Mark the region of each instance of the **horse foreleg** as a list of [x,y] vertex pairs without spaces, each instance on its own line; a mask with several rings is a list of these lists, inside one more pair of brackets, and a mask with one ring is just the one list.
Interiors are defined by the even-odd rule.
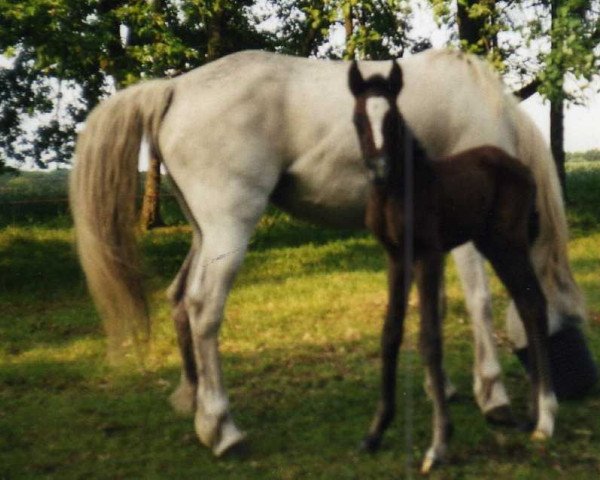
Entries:
[[439,308],[439,288],[442,272],[443,258],[441,252],[432,251],[421,255],[415,264],[415,276],[419,292],[421,324],[419,345],[431,384],[432,399],[433,401],[432,442],[424,458],[421,469],[421,473],[428,473],[435,465],[443,460],[446,453],[448,443],[452,430],[445,394],[443,369],[442,364],[442,343],[441,320]]
[[173,304],[173,319],[182,361],[182,368],[179,385],[171,395],[169,400],[174,410],[183,414],[192,414],[195,410],[195,400],[197,385],[197,373],[189,317],[183,301],[194,258],[200,251],[200,239],[195,235],[190,250],[177,275],[166,293]]
[[467,308],[471,317],[474,339],[474,350],[475,356],[473,376],[474,380],[473,388],[476,401],[488,421],[492,423],[510,424],[514,422],[510,406],[510,401],[501,377],[501,369],[494,337],[493,321],[488,277],[485,271],[483,259],[470,242],[453,250],[452,252],[465,295]]
[[[445,282],[443,274],[440,279],[439,294],[439,304],[440,314],[443,319],[446,315],[447,305],[447,298],[445,290]],[[456,397],[457,393],[457,389],[451,381],[449,377],[444,373],[444,382],[445,396],[448,401]],[[428,375],[425,375],[424,387],[427,394],[430,399],[432,398],[431,381]]]
[[379,448],[384,431],[391,422],[395,414],[395,395],[398,352],[403,338],[403,326],[407,297],[404,278],[406,268],[398,255],[390,254],[388,261],[388,307],[382,331],[381,344],[382,367],[381,374],[381,397],[367,436],[363,442],[362,447],[368,451],[373,451]]

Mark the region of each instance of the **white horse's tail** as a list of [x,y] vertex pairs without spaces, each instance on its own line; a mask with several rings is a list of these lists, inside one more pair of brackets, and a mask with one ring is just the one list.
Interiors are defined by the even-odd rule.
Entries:
[[77,137],[76,162],[70,177],[70,202],[75,228],[78,251],[89,289],[101,314],[109,340],[109,354],[116,354],[126,339],[142,340],[147,338],[150,326],[139,268],[135,232],[137,221],[135,200],[138,180],[138,158],[142,136],[146,135],[154,154],[159,155],[157,137],[161,121],[170,104],[173,92],[172,84],[167,80],[155,80],[131,87],[119,92],[96,107],[88,117],[84,131]]
[[525,113],[517,109],[518,126],[517,131],[517,156],[530,167],[537,183],[537,207],[540,218],[539,227],[539,236],[532,249],[533,262],[545,293],[550,303],[561,315],[581,319],[586,319],[586,311],[583,296],[576,284],[570,268],[567,250],[568,230],[560,184],[552,155],[540,131]]

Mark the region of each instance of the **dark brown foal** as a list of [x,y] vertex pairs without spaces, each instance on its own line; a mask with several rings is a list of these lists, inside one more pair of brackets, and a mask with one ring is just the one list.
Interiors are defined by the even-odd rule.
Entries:
[[529,257],[529,248],[533,237],[535,186],[529,170],[501,149],[491,146],[472,149],[450,157],[431,160],[410,131],[397,107],[397,98],[403,86],[402,71],[395,61],[387,79],[378,74],[364,80],[355,62],[349,71],[349,85],[355,100],[354,120],[364,158],[372,179],[367,208],[366,223],[386,249],[388,256],[389,302],[382,335],[382,396],[364,446],[371,451],[377,449],[385,430],[394,416],[398,349],[402,341],[407,295],[413,274],[416,280],[420,301],[421,330],[419,342],[431,386],[434,411],[432,443],[422,463],[421,472],[426,473],[443,458],[452,429],[445,397],[442,361],[441,317],[438,300],[445,252],[470,240],[490,262],[513,299],[523,320],[529,342],[530,358],[535,358],[531,376],[533,413],[536,423],[532,438],[542,440],[552,436],[557,403],[551,386],[547,349],[547,304]]

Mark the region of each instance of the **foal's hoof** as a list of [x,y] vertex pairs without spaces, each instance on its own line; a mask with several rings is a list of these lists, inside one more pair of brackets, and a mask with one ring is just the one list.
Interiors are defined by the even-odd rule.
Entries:
[[442,463],[443,459],[443,455],[440,451],[436,451],[433,447],[428,450],[424,459],[421,466],[420,473],[423,475],[428,475],[431,471]]
[[426,457],[423,461],[420,471],[421,475],[428,475],[431,471],[435,467],[439,464],[439,461],[435,459]]
[[516,427],[517,425],[516,419],[514,417],[510,406],[506,405],[502,405],[494,408],[490,410],[485,413],[485,418],[488,424],[497,426]]
[[359,450],[363,452],[370,453],[375,453],[380,448],[381,444],[381,437],[370,435],[363,439],[359,446]]
[[541,430],[535,430],[531,435],[531,439],[533,442],[537,442],[542,443],[547,441],[551,438],[549,434]]

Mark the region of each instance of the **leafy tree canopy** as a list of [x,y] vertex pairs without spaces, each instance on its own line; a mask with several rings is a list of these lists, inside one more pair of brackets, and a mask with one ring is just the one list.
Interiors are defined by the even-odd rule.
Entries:
[[564,77],[566,73],[587,84],[600,70],[600,0],[527,0],[521,1],[505,0],[429,0],[438,21],[454,29],[453,43],[468,51],[485,56],[514,86],[532,83],[533,90],[538,90],[545,98],[556,99],[565,95],[568,100],[578,101],[578,91],[564,92]]
[[[429,47],[429,40],[413,36],[412,2],[397,0],[33,0],[14,1],[0,0],[0,52],[6,60],[0,60],[0,165],[10,158],[19,162],[32,158],[38,166],[68,162],[72,154],[75,130],[90,109],[111,90],[137,82],[141,78],[177,75],[217,57],[240,49],[259,48],[305,56],[383,59]],[[600,67],[600,0],[424,0],[431,4],[438,21],[454,32],[451,42],[464,49],[486,56],[515,86],[524,85],[552,99],[564,95],[563,80],[565,72],[584,80],[590,80]],[[341,32],[344,36],[342,48],[331,41],[332,36]]]
[[[39,167],[68,162],[72,155],[76,127],[99,99],[117,87],[125,86],[144,78],[177,74],[204,63],[217,49],[222,54],[245,48],[272,48],[269,34],[257,32],[249,7],[254,3],[250,0],[171,0],[27,0],[19,2],[0,0],[0,53],[10,60],[0,68],[0,83],[4,86],[0,92],[0,164],[4,164],[8,158],[21,162],[32,158]],[[31,122],[34,117],[41,121]]]

